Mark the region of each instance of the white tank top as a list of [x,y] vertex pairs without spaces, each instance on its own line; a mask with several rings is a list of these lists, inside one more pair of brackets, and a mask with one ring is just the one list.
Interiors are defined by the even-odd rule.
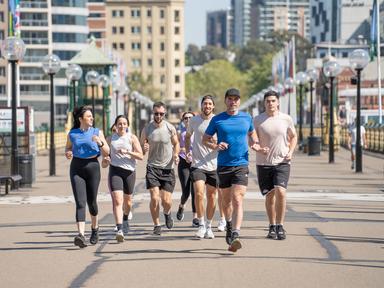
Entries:
[[133,159],[130,155],[126,154],[123,154],[119,153],[120,148],[121,149],[125,149],[132,152],[133,151],[131,139],[132,136],[130,132],[129,132],[124,135],[125,136],[120,136],[116,133],[113,133],[111,137],[111,152],[110,150],[111,164],[112,166],[119,167],[128,170],[134,171],[136,167],[136,159]]

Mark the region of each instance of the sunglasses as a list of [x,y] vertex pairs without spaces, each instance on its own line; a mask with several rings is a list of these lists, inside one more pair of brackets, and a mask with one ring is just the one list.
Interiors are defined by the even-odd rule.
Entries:
[[166,114],[162,112],[155,112],[154,115],[157,116],[163,116]]
[[192,118],[193,117],[184,117],[183,120],[188,120]]

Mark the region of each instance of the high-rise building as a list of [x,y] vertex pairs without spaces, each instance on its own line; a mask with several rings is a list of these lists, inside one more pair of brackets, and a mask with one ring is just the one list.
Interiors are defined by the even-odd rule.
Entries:
[[[7,98],[6,94],[7,92],[7,79],[6,75],[7,67],[7,61],[3,58],[1,56],[1,51],[0,53],[0,105],[5,104],[6,104]],[[7,1],[0,1],[0,42],[6,38],[8,25],[7,24],[7,15],[6,11],[8,11],[8,5]]]
[[128,75],[138,71],[144,79],[149,79],[154,87],[153,95],[145,95],[155,99],[160,99],[168,104],[173,112],[177,112],[185,104],[184,83],[184,0],[106,0],[106,7],[107,19],[106,38],[109,45],[123,57],[127,67]]
[[245,45],[251,38],[251,4],[252,0],[231,0],[231,14],[232,18],[231,22],[232,26],[230,38],[232,43],[240,47]]
[[207,35],[206,42],[207,40],[207,45],[216,46],[223,48],[227,48],[230,43],[230,15],[229,10],[218,10],[220,11],[207,12]]
[[87,19],[89,30],[89,37],[95,38],[97,47],[104,47],[105,43],[106,23],[105,0],[87,0],[87,6],[89,11],[88,20]]
[[66,1],[54,0],[48,0],[30,1],[20,1],[20,15],[21,37],[26,45],[26,53],[24,58],[20,65],[20,95],[21,105],[33,106],[35,113],[35,126],[49,122],[50,101],[49,92],[50,90],[48,77],[44,75],[41,67],[44,56],[51,53],[56,54],[61,60],[62,68],[55,76],[55,103],[56,125],[65,123],[66,114],[68,107],[67,80],[65,77],[66,62],[72,58],[86,45],[88,37],[88,29],[87,22],[88,10],[86,4],[87,0]]

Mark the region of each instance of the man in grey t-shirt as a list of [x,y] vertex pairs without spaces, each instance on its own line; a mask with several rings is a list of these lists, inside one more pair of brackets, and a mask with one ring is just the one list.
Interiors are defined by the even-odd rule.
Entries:
[[274,91],[268,91],[264,96],[264,103],[266,111],[254,118],[254,125],[259,141],[256,151],[256,160],[258,179],[260,189],[263,196],[266,196],[265,205],[269,221],[269,232],[266,238],[282,240],[286,238],[286,236],[283,224],[285,216],[286,198],[286,190],[288,183],[290,171],[290,163],[297,141],[296,131],[292,120],[290,116],[279,111],[279,94]]
[[141,136],[141,144],[143,148],[144,154],[148,153],[148,157],[146,177],[146,186],[150,193],[151,198],[150,205],[150,210],[154,225],[153,235],[161,235],[161,228],[159,219],[160,203],[160,198],[164,214],[166,227],[170,230],[173,226],[173,220],[171,216],[172,194],[175,184],[174,164],[177,164],[179,160],[178,156],[180,148],[175,127],[168,122],[164,120],[166,109],[165,104],[161,102],[157,102],[153,104],[153,121],[146,125],[143,130]]

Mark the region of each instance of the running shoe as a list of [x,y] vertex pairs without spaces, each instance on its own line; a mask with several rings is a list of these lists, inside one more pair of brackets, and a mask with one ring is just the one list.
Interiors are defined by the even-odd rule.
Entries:
[[173,217],[172,219],[171,212],[169,215],[165,214],[164,213],[166,227],[169,229],[172,229],[174,224]]
[[192,227],[197,228],[199,227],[199,222],[198,218],[194,218],[192,221]]
[[243,247],[242,246],[239,236],[240,235],[236,232],[233,232],[232,235],[232,240],[230,246],[228,247],[228,251],[235,252]]
[[75,235],[74,241],[74,245],[78,246],[79,248],[83,248],[87,247],[86,241],[84,235],[80,234],[79,233],[76,237]]
[[198,231],[195,234],[196,237],[202,239],[205,237],[206,231],[206,227],[203,225],[199,225]]
[[286,238],[286,232],[283,227],[283,225],[279,224],[277,225],[276,226],[276,230],[277,238],[275,239],[280,240],[285,240]]
[[115,232],[119,231],[118,230],[118,228],[116,224],[113,230]]
[[125,235],[127,235],[129,231],[129,222],[127,220],[123,220],[122,230]]
[[220,219],[218,223],[217,229],[219,230],[217,231],[224,232],[226,227],[226,223],[225,219]]
[[124,242],[125,238],[124,240],[124,234],[122,230],[118,230],[120,231],[117,231],[116,235],[116,239],[118,243]]
[[99,228],[92,228],[92,230],[90,238],[90,243],[93,245],[97,244],[99,239]]
[[214,239],[215,237],[211,227],[207,227],[206,230],[204,237],[204,238],[209,239]]
[[128,215],[128,220],[132,220],[133,216],[132,210],[131,209]]
[[180,206],[179,207],[176,215],[178,220],[181,221],[184,219],[184,208]]
[[226,225],[226,238],[225,236],[226,242],[229,246],[230,245],[232,241],[232,222],[227,222]]
[[155,226],[154,225],[153,234],[153,235],[157,236],[161,236],[161,226],[159,225]]
[[275,239],[277,238],[276,229],[276,225],[274,225],[270,224],[269,227],[269,231],[266,237],[266,238],[271,239]]

